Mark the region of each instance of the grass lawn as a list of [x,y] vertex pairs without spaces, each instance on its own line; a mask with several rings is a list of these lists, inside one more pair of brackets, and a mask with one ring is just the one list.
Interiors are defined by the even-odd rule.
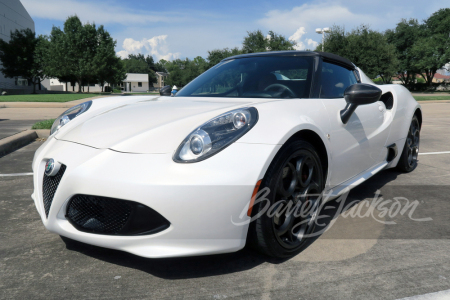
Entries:
[[102,95],[100,94],[96,94],[42,94],[20,95],[8,95],[0,96],[0,102],[66,102],[76,100],[93,97]]
[[422,101],[439,100],[450,100],[450,95],[445,95],[447,96],[414,96],[414,98],[418,101]]
[[55,119],[48,119],[50,120],[46,120],[35,123],[32,127],[32,129],[51,129],[51,127]]

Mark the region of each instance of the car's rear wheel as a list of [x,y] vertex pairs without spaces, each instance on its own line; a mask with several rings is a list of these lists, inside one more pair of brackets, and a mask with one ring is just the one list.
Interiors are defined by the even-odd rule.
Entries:
[[403,172],[411,172],[417,167],[419,150],[420,140],[420,127],[419,122],[417,116],[413,116],[408,132],[404,147],[401,156],[397,165],[397,169]]
[[315,221],[320,205],[320,195],[324,187],[324,179],[321,161],[315,148],[309,142],[298,140],[289,143],[282,148],[270,166],[261,184],[260,190],[268,187],[270,193],[265,197],[270,204],[266,206],[266,202],[256,202],[252,212],[252,216],[259,216],[250,225],[249,237],[253,246],[261,252],[270,256],[280,258],[293,256],[302,250],[315,227]]

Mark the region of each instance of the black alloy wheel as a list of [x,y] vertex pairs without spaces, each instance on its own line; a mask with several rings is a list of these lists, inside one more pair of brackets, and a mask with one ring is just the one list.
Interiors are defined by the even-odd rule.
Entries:
[[[321,195],[325,185],[321,161],[315,148],[308,142],[300,140],[292,142],[281,149],[270,166],[262,183],[260,189],[269,188],[270,192],[266,198],[271,202],[268,210],[263,201],[254,206],[252,216],[260,216],[250,224],[249,236],[253,239],[252,244],[260,251],[270,256],[281,258],[293,256],[303,249],[304,244],[308,239],[308,235],[312,233],[315,227],[315,218],[319,212]],[[260,213],[265,210],[263,214]]]
[[413,116],[408,132],[403,150],[397,166],[398,169],[404,172],[410,172],[414,170],[417,166],[418,162],[419,149],[420,141],[420,127],[419,122],[417,116]]

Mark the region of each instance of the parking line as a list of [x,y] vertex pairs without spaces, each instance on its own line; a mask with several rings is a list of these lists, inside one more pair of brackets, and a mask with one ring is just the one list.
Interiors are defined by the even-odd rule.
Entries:
[[16,173],[12,174],[0,174],[0,177],[8,177],[23,176],[30,176],[34,174],[32,173]]
[[432,293],[421,295],[414,296],[400,299],[397,300],[445,300],[449,299],[450,295],[450,290],[445,290],[443,291]]
[[444,151],[442,152],[433,152],[423,153],[419,153],[419,155],[429,155],[444,154],[450,154],[450,151]]

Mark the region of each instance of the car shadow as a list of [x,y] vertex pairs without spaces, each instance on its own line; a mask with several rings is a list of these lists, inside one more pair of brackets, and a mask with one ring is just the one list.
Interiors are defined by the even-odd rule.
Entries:
[[[276,259],[265,256],[247,247],[237,252],[233,253],[193,257],[154,259],[150,259],[137,256],[126,252],[104,248],[86,244],[63,237],[61,237],[68,250],[75,251],[94,258],[110,263],[142,271],[161,278],[172,280],[191,278],[199,278],[209,276],[223,275],[248,270],[264,263],[279,264],[290,259]],[[346,200],[346,204],[352,202],[356,205],[358,201],[373,197],[377,191],[389,182],[396,179],[399,172],[391,170],[385,170],[374,176],[366,182],[357,187],[352,190]],[[326,217],[321,220],[321,224],[326,227],[330,224],[332,220],[339,215],[327,211],[327,216],[331,214],[331,217]],[[319,235],[307,241],[304,250],[308,247],[321,236]],[[328,203],[332,206],[339,207],[333,200]],[[317,226],[315,231],[323,230],[323,227]]]
[[332,221],[339,217],[342,214],[351,209],[365,199],[371,199],[375,197],[382,198],[383,194],[382,188],[388,183],[396,179],[400,172],[393,169],[389,169],[380,172],[361,184],[352,189],[348,195],[349,196],[343,198],[343,203],[341,203],[339,197],[326,203],[319,214],[320,221],[318,221],[315,230],[315,237],[311,238],[308,245],[312,244],[318,238],[328,229],[328,227],[333,225]]
[[108,249],[86,244],[66,238],[61,236],[68,250],[75,251],[94,258],[110,263],[142,271],[157,277],[171,280],[191,278],[197,278],[220,275],[243,271],[251,269],[263,263],[268,262],[278,263],[277,261],[262,255],[250,249],[245,248],[237,252],[233,253],[204,256],[175,258],[150,259],[137,256],[123,251]]

